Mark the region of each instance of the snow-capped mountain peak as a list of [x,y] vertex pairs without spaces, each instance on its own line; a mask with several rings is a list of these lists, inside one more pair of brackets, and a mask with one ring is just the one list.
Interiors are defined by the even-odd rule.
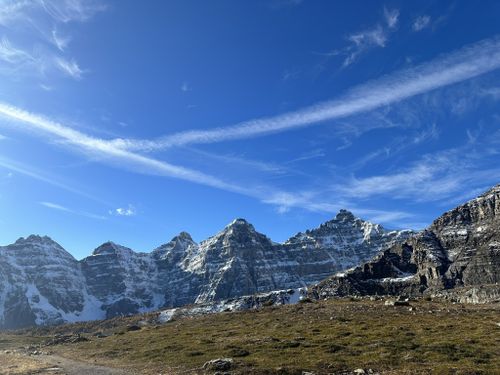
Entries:
[[350,222],[356,219],[356,218],[352,212],[348,210],[344,209],[340,209],[335,218],[336,221],[344,221]]
[[[155,258],[164,260],[169,259],[173,262],[180,260],[180,258],[186,255],[189,250],[192,250],[198,246],[189,233],[183,231],[176,236],[172,238],[169,242],[162,245],[155,249],[152,253]],[[175,257],[176,260],[171,258]]]

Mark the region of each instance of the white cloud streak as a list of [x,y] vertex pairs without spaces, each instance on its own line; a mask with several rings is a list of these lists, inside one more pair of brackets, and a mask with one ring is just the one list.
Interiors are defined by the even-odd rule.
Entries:
[[117,139],[112,142],[118,148],[132,150],[142,150],[151,151],[190,144],[204,144],[255,137],[280,132],[306,127],[327,121],[337,120],[362,113],[367,112],[399,102],[412,97],[467,80],[500,68],[500,38],[490,38],[465,47],[457,51],[410,69],[404,70],[354,88],[341,98],[312,106],[304,109],[275,116],[246,121],[235,125],[207,130],[194,130],[177,133],[154,140]]
[[[450,197],[450,194],[461,192],[464,186],[476,186],[480,180],[481,185],[486,183],[495,184],[500,180],[500,168],[494,167],[480,168],[478,164],[478,156],[474,150],[470,148],[471,144],[467,146],[434,154],[426,155],[410,167],[393,173],[362,178],[352,178],[348,181],[333,188],[333,191],[346,199],[368,199],[374,197],[389,196],[393,199],[411,199],[418,202],[438,201]],[[481,157],[486,156],[481,153]]]
[[9,170],[14,171],[20,174],[48,184],[94,201],[101,203],[108,204],[93,196],[67,184],[60,181],[56,178],[43,172],[30,167],[18,162],[14,161],[4,157],[0,157],[0,166]]
[[55,27],[52,31],[52,41],[55,46],[61,51],[64,51],[68,45],[72,38],[68,36],[64,36],[59,33]]
[[98,1],[88,0],[39,0],[45,10],[54,20],[62,23],[66,23],[75,21],[80,22],[84,22],[92,18],[95,14],[107,10],[107,6]]
[[66,212],[73,212],[69,209],[61,205],[50,202],[43,201],[38,203],[41,205],[52,209],[53,209]]
[[77,80],[80,80],[85,72],[78,65],[75,60],[71,60],[69,61],[59,57],[55,58],[55,63],[58,69],[62,71],[65,74]]
[[31,1],[13,1],[5,0],[1,2],[0,11],[0,25],[7,26],[14,22],[18,22],[21,19],[27,19],[27,15],[24,13],[26,9],[30,8],[34,3]]
[[309,191],[297,192],[299,193],[279,192],[274,192],[264,199],[263,202],[277,206],[278,213],[287,213],[292,208],[300,208],[308,210],[312,212],[329,213],[335,213],[342,209],[348,209],[352,211],[357,215],[367,218],[372,221],[380,223],[395,222],[401,219],[413,217],[413,214],[401,211],[393,211],[359,208],[350,202],[344,200],[340,202],[338,195],[333,200],[338,203],[332,203],[328,200],[317,199],[317,195],[326,195],[325,192]]
[[[85,134],[38,115],[33,114],[15,107],[0,103],[0,115],[9,120],[16,126],[21,125],[20,129],[48,137],[52,141],[57,139],[70,146],[72,151],[78,150],[94,158],[99,157],[100,161],[109,163],[141,173],[163,176],[184,180],[236,193],[255,198],[265,203],[276,205],[283,209],[294,207],[316,212],[324,212],[333,213],[344,207],[352,208],[354,206],[347,204],[342,205],[318,201],[313,193],[291,193],[277,190],[267,187],[244,187],[223,181],[213,176],[194,170],[170,164],[166,162],[143,156],[117,147],[112,143]],[[0,157],[0,165],[29,176],[70,191],[74,190],[57,182],[48,177],[4,161]],[[375,210],[357,209],[355,213],[369,215],[376,218],[385,218],[408,217],[408,213]],[[128,214],[128,208],[118,211],[114,210],[115,214]],[[74,193],[82,194],[79,190]],[[0,122],[1,126],[5,122]]]
[[39,202],[39,204],[50,209],[51,209],[68,213],[86,217],[89,218],[101,220],[105,220],[106,218],[105,216],[97,215],[91,213],[85,212],[76,211],[68,208],[59,204],[53,203],[54,202],[41,201],[43,202]]
[[0,41],[0,59],[7,63],[12,64],[23,64],[27,62],[34,62],[36,59],[30,54],[20,49],[13,46],[10,41],[5,35]]
[[15,125],[22,125],[21,129],[27,131],[34,131],[42,135],[50,137],[51,140],[58,139],[64,143],[71,146],[76,146],[78,150],[94,157],[99,157],[104,161],[111,163],[121,162],[127,162],[126,166],[131,169],[143,171],[145,173],[177,178],[218,188],[250,195],[250,189],[248,189],[227,183],[215,177],[190,169],[170,164],[165,162],[140,155],[117,147],[114,143],[98,138],[93,137],[46,118],[0,102],[0,115],[9,120]]

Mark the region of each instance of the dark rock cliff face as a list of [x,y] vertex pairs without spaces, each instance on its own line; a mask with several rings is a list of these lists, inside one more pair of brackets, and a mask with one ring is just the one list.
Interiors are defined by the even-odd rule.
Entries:
[[51,324],[126,315],[166,307],[174,307],[195,303],[204,303],[276,290],[295,289],[317,282],[334,273],[354,266],[371,258],[380,251],[409,237],[412,233],[408,231],[387,231],[380,226],[354,217],[350,212],[343,210],[333,219],[312,230],[297,234],[283,244],[273,242],[243,219],[236,219],[216,235],[198,244],[185,231],[150,253],[137,253],[128,248],[109,242],[100,246],[87,258],[77,261],[56,243],[47,237],[32,236],[0,249],[0,327],[11,328],[35,324]]
[[333,296],[411,293],[409,294],[425,293],[443,296],[469,302],[479,302],[500,299],[500,184],[477,198],[444,214],[433,222],[430,227],[401,244],[396,245],[385,251],[374,259],[344,274],[332,277],[311,288],[310,294],[318,298],[327,298]]
[[130,249],[111,242],[107,242],[94,250],[93,254],[81,261],[83,274],[90,293],[103,303],[102,308],[106,313],[106,317],[135,313],[156,307],[159,297],[159,292],[156,286],[151,281],[157,277],[157,266],[149,254],[135,252]]

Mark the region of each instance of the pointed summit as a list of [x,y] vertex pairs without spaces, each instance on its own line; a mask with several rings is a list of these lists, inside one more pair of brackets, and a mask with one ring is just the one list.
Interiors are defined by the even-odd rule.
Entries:
[[235,218],[228,226],[246,225],[251,225],[246,219],[242,218]]
[[243,218],[236,218],[224,228],[223,232],[224,232],[232,230],[240,231],[245,230],[251,232],[255,232],[255,230],[254,226],[245,219]]
[[111,241],[109,241],[104,243],[98,247],[93,251],[92,255],[108,255],[124,253],[125,252],[129,253],[133,252],[133,250],[117,244]]
[[34,256],[34,257],[42,255],[48,257],[60,257],[74,261],[74,257],[59,244],[47,236],[31,235],[25,238],[21,236],[14,244],[4,247],[11,250],[15,250],[17,254],[23,254],[27,256]]
[[243,218],[236,218],[217,234],[200,243],[201,248],[205,249],[213,244],[220,242],[222,244],[223,242],[228,244],[233,243],[238,244],[237,248],[252,248],[255,244],[259,243],[267,245],[272,244],[271,240],[263,234],[256,231],[253,225]]
[[178,240],[194,242],[191,236],[188,232],[184,231],[182,231],[176,236],[172,239],[172,241],[178,239]]
[[25,238],[21,237],[14,243],[19,244],[29,244],[33,243],[42,244],[48,244],[52,245],[54,244],[58,246],[60,245],[56,243],[56,242],[49,237],[47,236],[43,236],[32,234]]
[[352,221],[356,219],[356,218],[352,212],[345,209],[341,209],[338,213],[335,218],[335,220],[340,221]]
[[172,260],[177,261],[182,257],[189,248],[197,246],[196,242],[192,238],[190,234],[182,230],[178,235],[173,237],[169,242],[161,245],[152,252],[155,257],[159,259],[168,259]]

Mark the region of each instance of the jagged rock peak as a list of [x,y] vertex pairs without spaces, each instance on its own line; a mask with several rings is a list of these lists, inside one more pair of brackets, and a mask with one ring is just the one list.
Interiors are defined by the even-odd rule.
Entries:
[[500,183],[494,186],[483,194],[484,195],[486,195],[494,193],[499,193],[500,191]]
[[225,229],[227,230],[230,229],[247,229],[253,231],[255,231],[255,229],[253,225],[251,224],[246,220],[242,218],[235,218],[231,223],[227,225]]
[[459,226],[478,225],[480,222],[492,220],[496,217],[500,217],[500,184],[495,186],[479,196],[445,213],[433,222],[430,228],[438,231],[451,226]]
[[189,248],[193,246],[197,246],[196,242],[192,238],[190,234],[184,231],[182,231],[177,235],[172,238],[169,242],[161,245],[152,252],[155,257],[164,258],[170,253],[174,252],[177,253],[182,253],[186,252]]
[[312,294],[321,298],[332,296],[383,294],[422,294],[439,295],[458,301],[486,302],[497,300],[500,296],[498,286],[500,279],[500,185],[496,185],[485,193],[445,213],[434,221],[431,226],[404,242],[400,242],[389,248],[375,258],[345,273],[327,279],[312,289]]
[[177,240],[194,242],[194,241],[189,233],[185,231],[181,231],[177,236],[173,237],[171,241],[175,241]]
[[341,209],[337,214],[335,218],[335,220],[340,221],[352,221],[356,219],[356,218],[353,213],[345,209]]
[[24,254],[32,254],[32,255],[44,253],[46,257],[47,256],[53,256],[55,255],[73,259],[73,256],[69,253],[59,244],[47,236],[31,235],[26,238],[22,237],[17,240],[14,244],[5,246],[4,248],[14,250],[18,252],[22,249]]
[[25,238],[21,237],[14,243],[19,244],[39,243],[48,244],[54,244],[59,246],[57,243],[48,236],[43,236],[32,234]]
[[93,251],[92,255],[93,255],[116,254],[127,251],[128,252],[134,252],[130,249],[122,246],[110,241],[104,243],[98,247]]
[[470,205],[471,203],[485,200],[500,199],[500,184],[497,184],[480,195],[478,197],[474,198],[463,205],[463,206]]

